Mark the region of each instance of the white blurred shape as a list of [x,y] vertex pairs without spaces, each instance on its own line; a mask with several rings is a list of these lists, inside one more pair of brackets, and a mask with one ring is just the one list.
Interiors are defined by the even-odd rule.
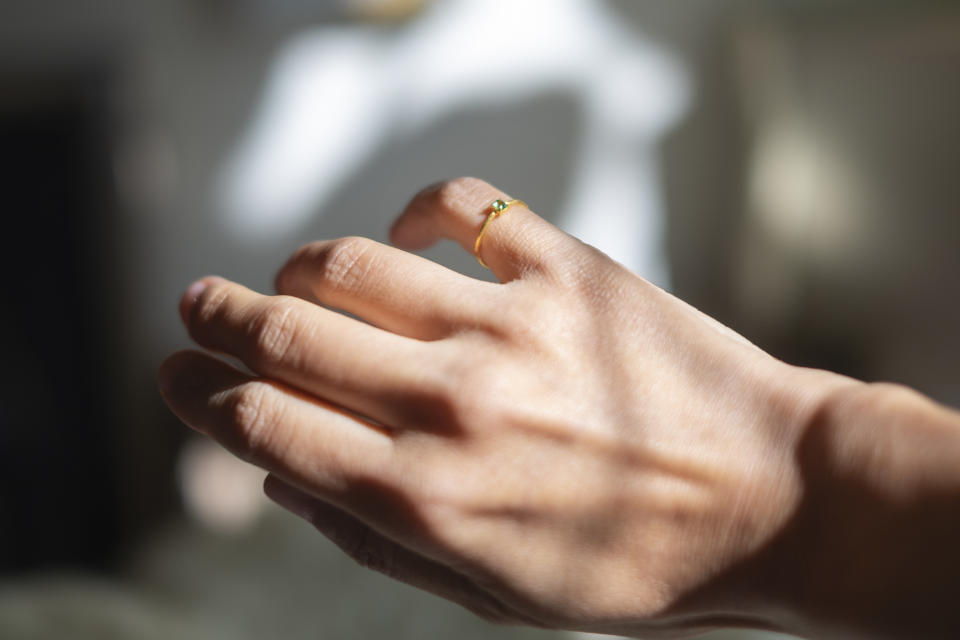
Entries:
[[867,199],[853,164],[845,161],[841,149],[815,128],[806,125],[800,118],[784,116],[765,125],[761,130],[751,163],[749,193],[751,208],[762,227],[778,244],[796,253],[810,256],[822,261],[839,261],[852,259],[858,247]]
[[377,76],[381,67],[378,40],[374,32],[356,28],[345,29],[329,28],[300,37],[286,46],[273,72],[264,105],[253,126],[227,164],[218,187],[218,202],[227,215],[227,227],[244,236],[280,235],[300,224],[322,200],[364,160],[386,133],[385,111],[382,103],[384,86]]
[[621,154],[610,153],[608,148],[601,153],[585,152],[588,156],[576,176],[568,206],[568,212],[562,223],[564,229],[584,241],[602,250],[611,257],[661,287],[669,287],[669,275],[662,249],[663,222],[661,197],[652,154],[621,148]]
[[669,287],[669,274],[663,250],[664,206],[655,153],[657,144],[685,113],[691,100],[688,74],[678,63],[655,48],[631,41],[617,29],[612,28],[603,40],[612,44],[605,59],[593,62],[604,71],[593,82],[587,95],[587,119],[583,147],[580,152],[569,203],[561,224],[568,232],[597,247],[642,276],[665,288]]
[[[597,19],[595,3],[578,0],[533,0],[522,2],[461,0],[437,4],[437,10],[412,27],[401,45],[396,62],[396,77],[409,76],[405,81],[403,112],[407,126],[421,126],[460,106],[485,107],[519,102],[557,86],[576,85],[588,70],[589,58],[582,54],[595,32]],[[419,70],[414,76],[408,72],[412,69]]]
[[189,440],[181,453],[178,468],[178,480],[186,511],[193,519],[207,528],[222,533],[240,533],[248,529],[257,521],[268,501],[261,490],[265,472],[236,458],[208,439],[194,438]]
[[683,67],[669,55],[622,26],[598,0],[453,0],[436,4],[390,40],[362,27],[328,27],[302,36],[282,50],[259,117],[227,165],[217,194],[227,228],[244,237],[282,236],[296,229],[322,208],[329,194],[373,155],[377,146],[391,131],[412,135],[456,109],[513,105],[545,92],[562,91],[583,103],[585,137],[567,188],[571,191],[565,211],[559,211],[561,224],[646,276],[665,286],[668,274],[660,253],[663,210],[652,152],[661,136],[683,115],[690,98],[689,80]]

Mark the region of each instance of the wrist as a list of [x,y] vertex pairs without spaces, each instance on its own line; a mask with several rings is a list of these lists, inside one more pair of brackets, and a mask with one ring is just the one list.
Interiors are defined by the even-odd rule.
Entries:
[[816,591],[814,574],[821,574],[811,569],[810,561],[818,543],[810,534],[811,523],[821,521],[813,510],[824,500],[810,491],[821,476],[819,455],[810,450],[810,437],[834,421],[831,417],[840,399],[851,397],[867,385],[859,381],[826,371],[792,366],[771,359],[772,368],[755,380],[763,390],[758,394],[770,437],[770,454],[781,461],[777,508],[765,510],[764,518],[774,525],[767,541],[743,562],[730,592],[735,600],[727,602],[728,606],[747,615],[757,622],[749,626],[809,637],[823,637],[814,622],[819,616],[810,593]]
[[749,386],[751,403],[745,414],[756,420],[765,441],[755,459],[743,467],[744,473],[753,478],[744,485],[731,510],[739,514],[733,538],[738,540],[736,556],[730,570],[720,575],[715,582],[688,603],[690,609],[712,612],[719,626],[748,627],[818,637],[806,622],[811,616],[800,592],[798,579],[808,571],[803,556],[807,551],[807,542],[798,525],[808,510],[807,470],[801,467],[799,454],[807,432],[835,397],[865,385],[860,382],[824,371],[794,367],[769,358],[755,359],[748,374],[739,378]]
[[796,444],[796,463],[803,490],[794,515],[775,544],[777,560],[770,584],[784,606],[779,612],[787,627],[803,635],[819,637],[944,637],[950,635],[950,619],[954,595],[960,587],[960,555],[953,550],[960,531],[960,416],[905,388],[884,384],[842,383],[838,381],[807,403]]

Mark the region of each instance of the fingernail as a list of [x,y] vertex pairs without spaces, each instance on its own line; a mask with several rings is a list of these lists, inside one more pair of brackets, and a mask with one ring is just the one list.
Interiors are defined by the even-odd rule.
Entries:
[[182,320],[186,325],[190,317],[191,312],[198,298],[208,286],[209,282],[207,279],[201,279],[191,284],[186,290],[181,299],[179,309]]

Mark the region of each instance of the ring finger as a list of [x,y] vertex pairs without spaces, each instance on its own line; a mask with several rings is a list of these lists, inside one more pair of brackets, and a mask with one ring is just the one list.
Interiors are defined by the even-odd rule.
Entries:
[[239,457],[278,475],[287,481],[341,502],[348,498],[353,487],[359,489],[369,478],[377,477],[381,482],[391,482],[394,467],[393,442],[389,434],[335,407],[274,382],[249,376],[206,354],[195,352],[180,352],[167,359],[160,368],[159,381],[164,398],[175,414],[192,427],[208,435]]
[[[566,262],[563,257],[578,245],[573,238],[547,222],[518,202],[496,218],[484,230],[484,223],[492,212],[492,203],[498,200],[509,201],[509,196],[484,181],[474,178],[458,178],[426,188],[414,197],[391,228],[391,240],[401,248],[416,249],[426,248],[442,237],[452,239],[483,261],[500,281],[505,283],[519,278],[528,278],[537,274],[558,273]],[[482,245],[477,242],[483,231]]]

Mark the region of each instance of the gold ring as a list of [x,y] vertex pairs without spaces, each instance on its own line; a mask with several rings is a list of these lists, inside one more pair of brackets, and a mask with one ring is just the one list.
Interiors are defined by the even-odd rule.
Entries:
[[521,200],[515,199],[505,201],[501,199],[497,199],[489,205],[490,211],[482,225],[476,239],[474,249],[475,256],[480,265],[486,268],[489,268],[480,256],[480,252],[481,242],[488,227],[492,221],[507,211],[512,205],[520,205],[529,208],[527,204]]

